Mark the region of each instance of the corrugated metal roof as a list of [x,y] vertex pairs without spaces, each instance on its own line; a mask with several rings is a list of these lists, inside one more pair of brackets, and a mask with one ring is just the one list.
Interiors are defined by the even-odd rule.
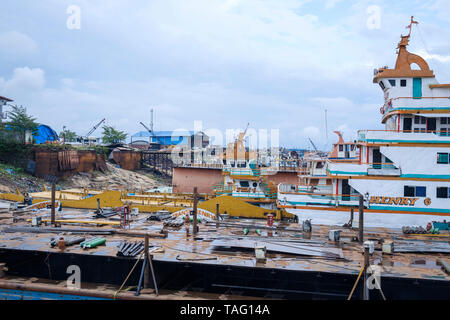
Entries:
[[0,96],[0,100],[4,100],[10,102],[14,101],[13,100],[2,96]]
[[153,131],[153,135],[150,132],[146,131],[140,131],[132,135],[131,137],[148,137],[155,135],[153,136],[161,137],[189,137],[194,134],[194,131],[181,131],[175,130],[177,131]]

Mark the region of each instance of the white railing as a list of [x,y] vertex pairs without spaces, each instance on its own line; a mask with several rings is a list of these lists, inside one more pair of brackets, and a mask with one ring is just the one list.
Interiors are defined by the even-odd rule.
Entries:
[[442,108],[450,108],[450,97],[424,97],[420,98],[406,97],[399,97],[391,99],[391,107],[387,109],[389,110],[397,108],[427,108],[432,107],[437,108],[441,107]]

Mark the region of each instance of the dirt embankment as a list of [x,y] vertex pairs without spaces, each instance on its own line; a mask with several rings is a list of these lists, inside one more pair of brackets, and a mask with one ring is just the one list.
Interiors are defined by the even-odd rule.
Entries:
[[[120,190],[124,189],[137,191],[150,189],[163,186],[170,186],[171,181],[156,174],[151,174],[141,170],[136,172],[118,168],[112,164],[107,163],[107,171],[103,173],[99,171],[94,171],[86,173],[78,173],[68,179],[58,181],[57,186],[58,189],[80,188],[103,189],[107,187],[111,190]],[[15,168],[8,168],[6,165],[3,171],[0,167],[0,192],[14,192],[17,188],[22,192],[33,192],[42,191],[44,186],[50,184],[41,179],[37,178],[27,174]]]
[[107,187],[111,190],[119,190],[123,189],[139,191],[151,189],[157,187],[171,185],[167,181],[159,178],[158,176],[149,174],[142,171],[130,171],[116,167],[108,162],[107,164],[107,171],[103,173],[96,171],[88,173],[78,173],[60,184],[64,188],[84,188],[103,189]]

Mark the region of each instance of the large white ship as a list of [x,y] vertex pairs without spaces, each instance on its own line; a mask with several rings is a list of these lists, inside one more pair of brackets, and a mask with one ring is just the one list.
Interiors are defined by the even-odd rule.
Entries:
[[450,216],[450,84],[440,84],[424,59],[407,51],[412,26],[415,22],[411,19],[409,34],[400,38],[395,68],[384,67],[375,70],[373,82],[380,86],[384,96],[384,105],[380,108],[381,122],[385,126],[384,130],[359,130],[356,144],[359,152],[357,161],[345,161],[329,158],[326,169],[327,177],[332,179],[332,192],[322,192],[321,188],[305,191],[297,191],[295,187],[280,184],[278,188],[277,205],[302,218],[314,218],[316,223],[339,222],[346,222],[350,208],[358,205],[359,195],[364,196],[368,223],[374,225],[387,225],[394,226],[421,224]]

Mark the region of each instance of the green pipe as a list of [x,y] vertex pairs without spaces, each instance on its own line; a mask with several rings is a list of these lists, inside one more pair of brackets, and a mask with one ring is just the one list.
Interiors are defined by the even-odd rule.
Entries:
[[97,237],[81,242],[80,245],[82,247],[86,244],[91,242],[95,240],[100,238],[101,237]]
[[97,237],[83,242],[79,245],[84,248],[85,247],[94,243],[95,243],[100,240],[104,239],[106,242],[106,238],[101,237]]
[[91,241],[83,246],[84,249],[89,248],[93,248],[106,243],[106,238],[98,238]]

